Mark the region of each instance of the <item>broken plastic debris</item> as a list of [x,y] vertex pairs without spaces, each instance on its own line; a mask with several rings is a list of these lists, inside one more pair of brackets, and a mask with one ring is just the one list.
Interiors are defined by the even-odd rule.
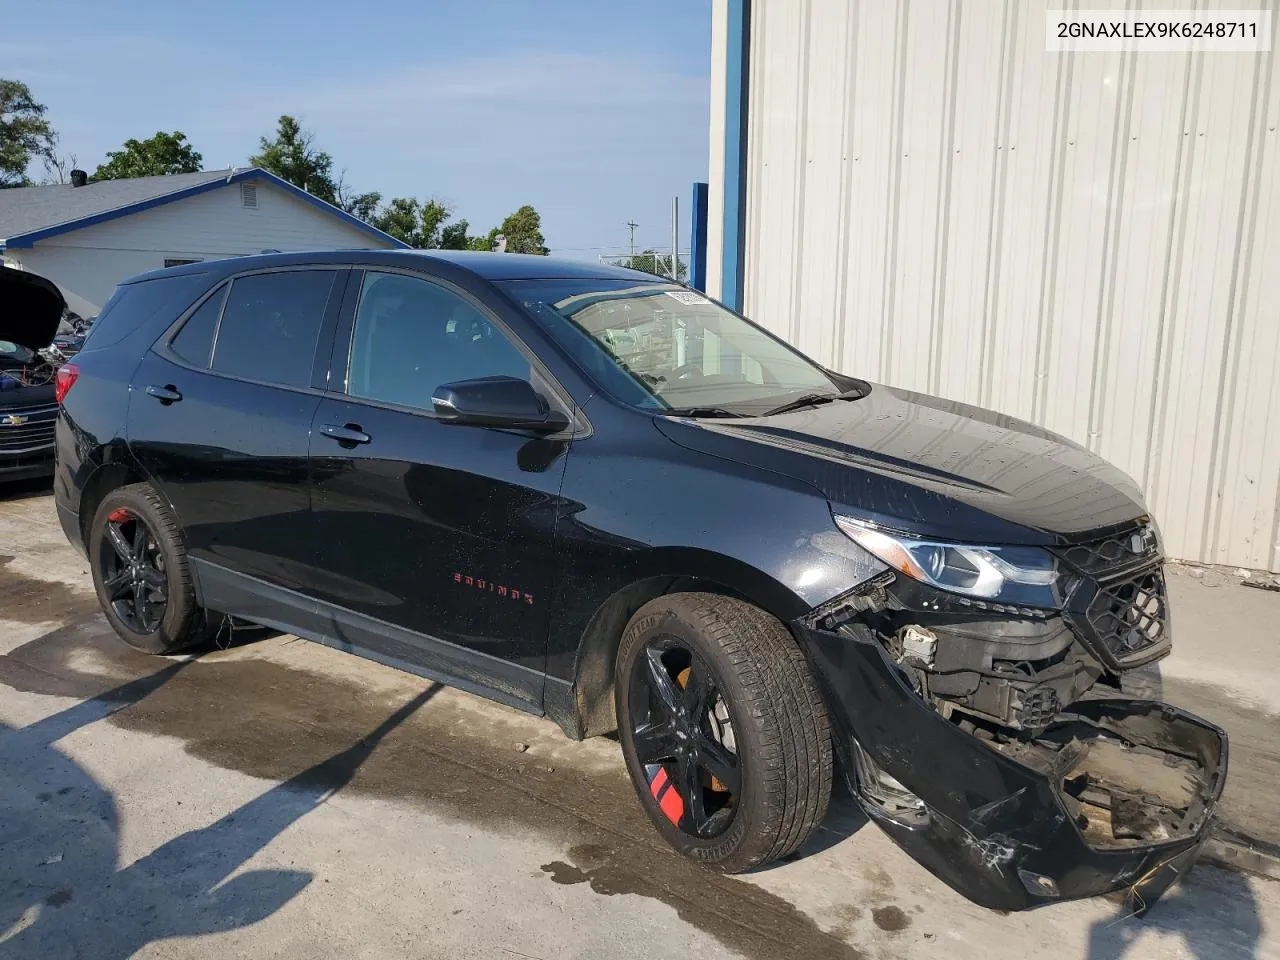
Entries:
[[59,863],[63,860],[63,854],[59,853],[46,859],[41,862],[41,866],[53,865]]
[[1280,592],[1280,583],[1275,580],[1267,578],[1255,578],[1251,577],[1243,580],[1242,585],[1248,587],[1276,592]]

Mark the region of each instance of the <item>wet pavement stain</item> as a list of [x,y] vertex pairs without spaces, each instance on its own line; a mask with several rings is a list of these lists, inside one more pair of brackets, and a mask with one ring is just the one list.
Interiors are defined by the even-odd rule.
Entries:
[[[587,885],[602,895],[632,894],[657,899],[728,948],[754,960],[793,955],[822,960],[858,960],[865,955],[821,928],[787,901],[742,880],[712,872],[671,852],[644,817],[620,758],[614,769],[575,775],[560,764],[557,775],[530,753],[512,752],[508,732],[486,736],[485,722],[469,711],[464,718],[447,709],[418,709],[385,734],[355,770],[337,770],[329,760],[348,752],[428,684],[408,675],[391,689],[375,689],[355,679],[328,675],[252,656],[250,646],[231,656],[214,653],[188,660],[151,658],[124,647],[99,615],[22,645],[0,659],[0,682],[22,692],[89,698],[110,695],[123,682],[159,676],[158,684],[141,700],[122,702],[106,721],[125,730],[180,739],[186,752],[216,766],[309,790],[332,786],[412,803],[476,826],[530,830],[569,849],[567,859],[542,868],[554,883]],[[103,674],[82,672],[71,665],[84,657]]]
[[14,569],[7,556],[0,565],[0,619],[22,623],[48,623],[78,620],[100,609],[88,576],[84,589],[73,588],[60,581],[50,581],[26,575]]
[[912,922],[909,916],[899,907],[891,905],[877,908],[872,911],[873,921],[879,929],[889,932],[899,932],[910,926]]
[[67,889],[63,889],[55,892],[47,896],[43,902],[50,907],[60,907],[71,901],[73,894],[71,890]]

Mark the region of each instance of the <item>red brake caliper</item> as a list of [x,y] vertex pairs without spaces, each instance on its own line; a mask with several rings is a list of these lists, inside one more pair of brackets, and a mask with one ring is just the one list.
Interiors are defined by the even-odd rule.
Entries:
[[116,509],[109,514],[108,521],[115,523],[123,523],[129,521],[132,517],[131,513],[125,508],[121,507]]
[[663,767],[659,768],[650,785],[651,792],[663,812],[673,825],[678,825],[684,813],[684,802]]

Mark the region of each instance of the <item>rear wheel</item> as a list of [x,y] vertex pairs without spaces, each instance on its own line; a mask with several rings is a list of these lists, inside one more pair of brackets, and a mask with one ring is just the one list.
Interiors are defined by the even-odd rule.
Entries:
[[88,550],[94,584],[102,608],[115,631],[130,646],[152,654],[170,654],[203,643],[214,633],[206,613],[197,605],[185,549],[173,512],[148,484],[134,484],[109,492],[99,505],[90,526]]
[[826,711],[806,660],[782,622],[745,602],[712,594],[673,594],[651,601],[637,612],[625,630],[617,660],[615,686],[619,731],[629,773],[648,815],[667,840],[685,855],[727,872],[739,872],[785,856],[800,848],[825,816],[832,782],[832,752]]

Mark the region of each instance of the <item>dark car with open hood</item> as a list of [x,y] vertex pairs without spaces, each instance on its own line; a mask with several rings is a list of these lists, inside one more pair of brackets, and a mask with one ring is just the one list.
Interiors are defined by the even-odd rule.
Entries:
[[0,483],[52,475],[54,460],[54,428],[57,415],[56,378],[63,356],[52,346],[67,304],[57,286],[42,276],[9,266],[0,266]]
[[645,274],[536,256],[355,251],[254,257],[168,269],[121,284],[63,376],[55,494],[64,531],[87,554],[105,615],[126,643],[161,655],[203,644],[233,617],[271,626],[553,718],[574,739],[617,731],[637,796],[659,833],[682,853],[715,869],[740,872],[797,852],[821,822],[838,772],[867,815],[932,872],[978,903],[1003,910],[1124,889],[1141,912],[1196,860],[1224,785],[1228,749],[1223,731],[1174,706],[1124,697],[1121,678],[1168,653],[1171,640],[1160,534],[1132,480],[1071,441],[1007,416],[834,373],[702,294]]

